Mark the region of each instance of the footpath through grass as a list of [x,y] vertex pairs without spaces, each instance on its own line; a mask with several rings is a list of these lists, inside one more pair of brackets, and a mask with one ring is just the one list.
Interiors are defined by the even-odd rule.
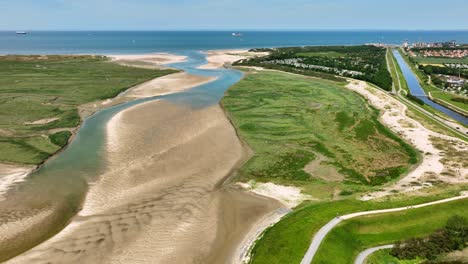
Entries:
[[347,220],[342,223],[331,231],[322,243],[312,263],[332,263],[341,264],[352,263],[359,253],[364,250],[376,246],[390,244],[413,237],[419,237],[428,235],[445,226],[448,219],[454,215],[458,215],[468,217],[468,200],[464,199],[456,201],[420,208],[399,212],[365,216]]
[[72,128],[80,124],[80,118],[77,108],[81,104],[114,97],[124,90],[144,81],[175,72],[171,70],[154,70],[134,68],[117,65],[109,62],[107,58],[99,56],[57,56],[0,56],[0,162],[7,162],[25,164],[38,164],[62,147],[68,141],[69,133],[65,132],[55,135],[53,129]]
[[[229,89],[222,102],[242,138],[251,146],[255,154],[240,171],[241,180],[273,181],[278,183],[301,184],[313,182],[326,182],[329,177],[338,174],[342,174],[345,183],[357,185],[377,185],[396,178],[406,172],[410,165],[417,162],[417,152],[377,121],[378,111],[369,106],[362,97],[344,87],[344,83],[340,83],[279,72],[265,71],[247,74],[244,79]],[[304,171],[305,166],[320,156],[324,160]]]

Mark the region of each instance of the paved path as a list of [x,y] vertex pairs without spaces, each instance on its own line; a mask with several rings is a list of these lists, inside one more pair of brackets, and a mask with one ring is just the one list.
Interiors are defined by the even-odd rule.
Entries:
[[308,249],[301,262],[301,264],[310,264],[318,249],[321,243],[327,234],[337,225],[342,221],[345,220],[360,216],[378,214],[395,212],[424,207],[453,201],[468,198],[468,193],[465,193],[459,196],[445,199],[422,204],[411,206],[379,210],[367,211],[354,213],[336,217],[320,229],[313,238],[311,243]]
[[359,254],[354,263],[355,264],[364,264],[367,257],[374,253],[375,252],[384,249],[389,249],[394,247],[394,245],[383,245],[385,246],[381,246],[367,249]]

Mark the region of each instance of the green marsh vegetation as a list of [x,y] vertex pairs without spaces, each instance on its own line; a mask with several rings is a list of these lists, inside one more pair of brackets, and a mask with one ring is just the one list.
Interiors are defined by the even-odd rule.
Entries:
[[[346,84],[285,73],[268,71],[260,71],[248,75],[240,82],[229,89],[221,102],[229,114],[240,135],[254,150],[255,154],[240,171],[241,180],[273,181],[279,183],[287,182],[302,185],[333,185],[333,180],[328,180],[332,175],[326,174],[340,174],[343,178],[342,182],[352,187],[379,185],[397,178],[408,170],[411,165],[418,161],[418,153],[411,147],[378,122],[378,111],[368,105],[362,97],[343,87]],[[317,158],[323,160],[311,168],[305,169],[307,165]]]
[[81,122],[77,107],[82,104],[114,97],[126,89],[144,81],[175,72],[171,70],[154,70],[134,68],[117,65],[109,62],[108,58],[100,56],[17,56],[9,55],[0,57],[0,162],[6,162],[22,164],[37,164],[41,162],[64,146],[70,136],[69,131],[55,132],[59,130],[64,130],[76,127]]

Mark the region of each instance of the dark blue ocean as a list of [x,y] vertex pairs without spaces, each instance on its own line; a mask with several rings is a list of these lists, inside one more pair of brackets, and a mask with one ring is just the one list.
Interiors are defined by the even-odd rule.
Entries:
[[242,37],[234,37],[231,31],[205,31],[201,32],[191,31],[76,31],[72,32],[48,31],[36,31],[30,32],[26,35],[17,35],[12,31],[2,31],[0,35],[0,54],[81,54],[85,53],[100,54],[105,54],[163,52],[172,52],[192,50],[199,50],[245,48],[291,46],[314,45],[352,45],[370,43],[400,44],[407,40],[411,42],[437,42],[455,40],[461,43],[468,43],[468,31],[285,31],[281,32],[269,31],[256,31],[242,32]]

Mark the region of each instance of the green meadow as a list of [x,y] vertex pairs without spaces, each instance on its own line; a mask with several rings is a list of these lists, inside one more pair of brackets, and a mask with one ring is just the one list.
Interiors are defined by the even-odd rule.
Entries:
[[[128,88],[145,81],[174,72],[170,70],[154,70],[134,68],[117,65],[109,62],[108,58],[99,56],[57,56],[0,56],[0,150],[0,162],[5,162],[23,164],[38,164],[57,151],[67,143],[71,133],[67,131],[79,125],[81,121],[77,109],[79,105],[95,101],[114,97]],[[50,118],[51,122],[36,122]]]
[[[337,181],[336,175],[341,175],[342,182],[351,186],[368,185],[378,185],[396,179],[418,161],[418,155],[415,150],[393,134],[377,120],[379,113],[374,109],[360,96],[344,87],[345,83],[336,82],[273,71],[260,71],[255,73],[248,73],[244,79],[229,89],[223,99],[222,104],[230,116],[240,135],[254,151],[254,155],[241,170],[240,175],[241,180],[274,181],[272,182],[305,185],[309,183],[320,185],[319,189],[328,188],[324,185]],[[304,168],[316,159],[322,160],[311,166]]]

